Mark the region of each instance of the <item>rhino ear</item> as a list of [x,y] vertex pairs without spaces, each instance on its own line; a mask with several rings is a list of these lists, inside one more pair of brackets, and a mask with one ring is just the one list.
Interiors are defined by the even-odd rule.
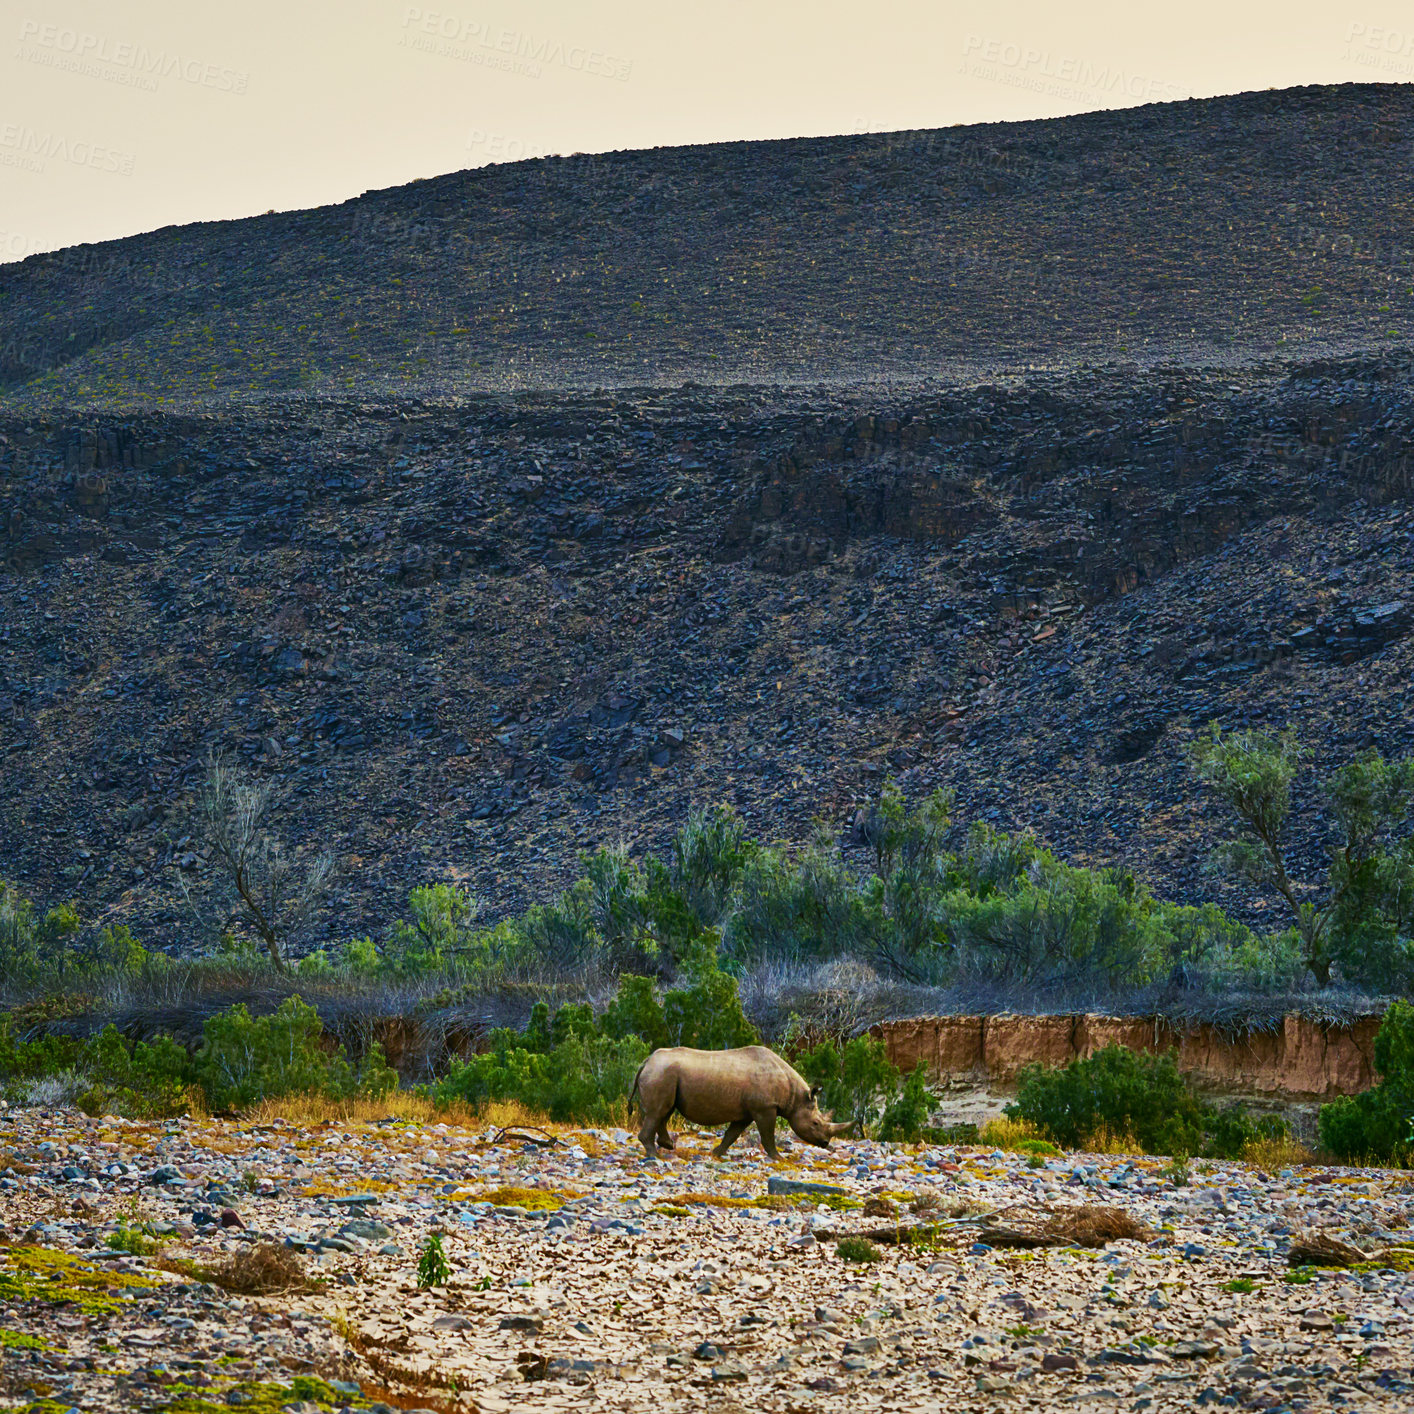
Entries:
[[810,1099],[817,1102],[823,1088],[817,1084],[810,1089]]

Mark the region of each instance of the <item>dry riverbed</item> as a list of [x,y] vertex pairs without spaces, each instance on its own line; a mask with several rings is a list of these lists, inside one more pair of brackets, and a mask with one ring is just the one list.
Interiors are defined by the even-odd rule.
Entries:
[[[1189,1185],[1176,1188],[1158,1159],[1069,1155],[1032,1168],[1024,1155],[974,1149],[839,1142],[827,1153],[795,1147],[777,1166],[744,1141],[725,1163],[708,1159],[709,1136],[690,1133],[656,1166],[623,1131],[562,1129],[550,1148],[480,1126],[344,1121],[309,1126],[212,1120],[139,1124],[64,1110],[0,1110],[0,1407],[39,1411],[224,1410],[429,1409],[833,1410],[1047,1406],[1160,1411],[1195,1407],[1405,1409],[1414,1395],[1414,1278],[1396,1267],[1292,1271],[1286,1257],[1293,1234],[1320,1230],[1377,1251],[1408,1240],[1414,1186],[1399,1172],[1303,1167],[1268,1173],[1240,1163],[1195,1164]],[[982,1213],[1012,1211],[1022,1226],[1083,1205],[1105,1205],[1138,1222],[1140,1235],[1098,1247],[1009,1248],[988,1241]],[[268,1243],[303,1254],[313,1287],[277,1295],[237,1296],[200,1272]],[[442,1232],[451,1278],[431,1291],[416,1288],[416,1258],[433,1230]],[[109,1247],[120,1225],[167,1239],[159,1255],[135,1256]],[[855,1264],[836,1255],[836,1235],[875,1233],[881,1260]],[[928,1223],[924,1245],[888,1243],[880,1235]],[[777,1191],[800,1183],[828,1184],[842,1194]]]

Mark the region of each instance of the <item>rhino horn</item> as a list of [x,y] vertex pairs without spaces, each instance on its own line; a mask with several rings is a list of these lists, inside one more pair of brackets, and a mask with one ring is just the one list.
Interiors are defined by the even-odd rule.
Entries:
[[839,1123],[831,1123],[827,1126],[831,1137],[841,1136],[847,1133],[854,1128],[854,1121]]

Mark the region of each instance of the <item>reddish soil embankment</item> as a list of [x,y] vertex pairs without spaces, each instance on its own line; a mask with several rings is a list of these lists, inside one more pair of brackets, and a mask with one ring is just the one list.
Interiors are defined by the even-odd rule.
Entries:
[[1176,1051],[1178,1066],[1198,1087],[1300,1101],[1324,1100],[1364,1090],[1374,1084],[1373,1047],[1382,1017],[1370,1016],[1342,1025],[1324,1025],[1297,1015],[1287,1015],[1279,1028],[1233,1038],[1208,1024],[1181,1031],[1156,1017],[1112,1017],[1082,1014],[1039,1016],[1002,1014],[919,1017],[880,1023],[871,1032],[883,1040],[891,1061],[907,1071],[923,1060],[932,1078],[1004,1087],[1013,1085],[1022,1066],[1033,1061],[1060,1066],[1115,1042],[1137,1051]]

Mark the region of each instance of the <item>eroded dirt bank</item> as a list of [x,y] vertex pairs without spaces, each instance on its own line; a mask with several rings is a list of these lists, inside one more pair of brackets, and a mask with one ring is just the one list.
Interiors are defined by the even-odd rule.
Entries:
[[1083,1014],[1036,1016],[1000,1014],[920,1017],[882,1022],[871,1029],[884,1041],[891,1061],[907,1071],[923,1060],[934,1079],[1004,1088],[1014,1084],[1021,1067],[1031,1062],[1061,1066],[1113,1043],[1141,1052],[1176,1051],[1178,1068],[1202,1089],[1241,1093],[1282,1101],[1312,1102],[1360,1092],[1376,1083],[1372,1051],[1382,1017],[1373,1014],[1348,1024],[1325,1024],[1289,1013],[1277,1029],[1232,1036],[1213,1024],[1200,1024],[1182,1031],[1159,1017],[1113,1017]]

